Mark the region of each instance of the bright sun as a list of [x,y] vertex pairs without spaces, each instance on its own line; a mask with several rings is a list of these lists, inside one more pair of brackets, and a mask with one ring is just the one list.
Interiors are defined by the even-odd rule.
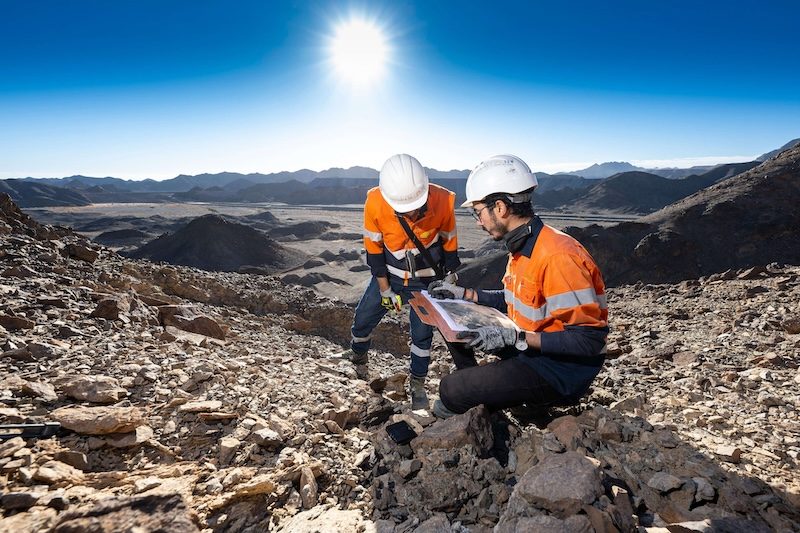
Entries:
[[364,20],[354,19],[343,23],[336,28],[330,48],[331,58],[338,75],[346,82],[356,85],[367,85],[380,79],[383,74],[388,55],[388,48],[385,37],[379,27]]

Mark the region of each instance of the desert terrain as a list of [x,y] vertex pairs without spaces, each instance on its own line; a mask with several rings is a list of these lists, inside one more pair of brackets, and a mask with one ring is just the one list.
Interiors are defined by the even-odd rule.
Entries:
[[[638,284],[615,287],[608,291],[612,327],[607,364],[581,405],[531,417],[526,412],[489,413],[481,407],[445,421],[409,411],[404,384],[408,365],[405,315],[388,317],[378,329],[368,380],[357,379],[351,364],[328,358],[348,342],[353,308],[272,276],[207,271],[125,258],[70,231],[42,225],[22,213],[7,198],[0,198],[0,419],[3,423],[58,422],[69,431],[44,439],[14,437],[0,443],[0,531],[120,531],[134,524],[147,531],[286,531],[438,532],[583,531],[667,532],[796,531],[800,525],[797,472],[800,449],[800,325],[797,320],[800,285],[799,267],[774,264],[665,285]],[[428,388],[435,397],[439,379],[451,370],[447,351],[437,336]],[[409,446],[391,442],[384,427],[403,419],[419,433]]]
[[[266,212],[277,218],[279,227],[319,221],[335,223],[338,227],[323,235],[309,234],[277,238],[286,246],[303,252],[312,257],[329,254],[325,260],[286,270],[284,274],[299,276],[320,275],[330,277],[333,281],[320,281],[310,284],[319,294],[351,304],[356,304],[369,280],[363,255],[362,230],[363,205],[304,206],[268,203],[113,203],[84,206],[33,208],[24,210],[42,223],[70,227],[93,239],[104,233],[131,227],[131,220],[145,236],[126,242],[126,246],[107,245],[117,251],[143,244],[146,239],[154,237],[204,215],[215,214],[248,224],[248,218]],[[569,226],[584,227],[590,224],[605,226],[636,219],[635,216],[610,213],[570,213],[540,212],[544,222],[560,229]],[[460,249],[465,262],[474,256],[476,250],[489,251],[500,248],[492,244],[465,209],[457,209],[457,224]],[[346,258],[335,257],[343,252]]]
[[[177,532],[268,531],[450,532],[575,531],[663,533],[800,531],[800,372],[800,271],[796,229],[800,223],[800,148],[792,148],[739,175],[726,179],[640,219],[542,214],[547,222],[581,237],[607,276],[610,329],[606,364],[579,405],[545,411],[513,410],[491,413],[481,406],[444,421],[410,408],[405,385],[408,373],[408,313],[389,314],[376,329],[366,380],[348,362],[331,357],[349,343],[353,306],[369,276],[361,258],[361,206],[308,206],[170,203],[58,207],[22,212],[6,194],[0,202],[0,423],[59,423],[61,430],[47,438],[25,438],[12,432],[0,444],[0,531],[120,531],[130,527]],[[496,243],[488,242],[467,213],[458,213],[464,282],[496,284],[505,260]],[[452,367],[444,342],[435,335],[427,387],[431,398]],[[403,420],[418,434],[409,444],[394,444],[385,427]],[[212,270],[197,267],[208,259],[233,259]]]

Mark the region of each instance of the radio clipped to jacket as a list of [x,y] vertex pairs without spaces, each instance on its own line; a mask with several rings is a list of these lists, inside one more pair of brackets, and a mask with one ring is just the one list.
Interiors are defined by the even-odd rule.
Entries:
[[[410,274],[410,278],[417,278],[417,272],[426,269],[436,268],[428,263],[423,254],[414,254],[413,250],[406,250],[405,260],[406,258],[406,269]],[[430,276],[422,276],[426,278]]]

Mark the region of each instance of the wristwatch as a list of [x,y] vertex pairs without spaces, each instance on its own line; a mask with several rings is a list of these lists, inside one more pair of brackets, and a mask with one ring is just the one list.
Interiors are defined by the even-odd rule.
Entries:
[[515,344],[515,348],[520,351],[526,351],[529,347],[526,338],[526,331],[519,331],[517,335],[517,339]]

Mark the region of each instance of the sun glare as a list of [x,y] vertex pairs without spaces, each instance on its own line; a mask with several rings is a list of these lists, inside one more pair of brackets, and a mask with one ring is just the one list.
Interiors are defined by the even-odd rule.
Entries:
[[355,19],[343,23],[336,28],[332,41],[330,51],[333,64],[337,73],[345,82],[356,85],[365,85],[373,83],[382,77],[388,56],[388,48],[384,34],[378,26],[365,20]]

